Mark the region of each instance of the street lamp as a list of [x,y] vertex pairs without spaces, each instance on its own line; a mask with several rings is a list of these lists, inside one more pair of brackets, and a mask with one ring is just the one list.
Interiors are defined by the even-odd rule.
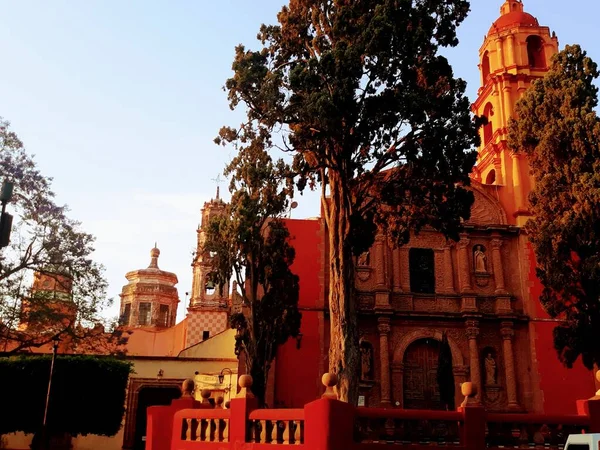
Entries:
[[12,224],[13,216],[5,212],[6,207],[7,203],[11,200],[13,192],[14,184],[5,180],[2,185],[0,192],[1,213],[0,218],[0,248],[8,246],[10,239],[10,235]]
[[52,380],[53,376],[54,368],[57,352],[60,340],[57,334],[53,339],[53,348],[48,386],[45,408],[43,421],[42,428],[42,434],[43,438],[42,445],[44,449],[48,448],[49,441],[48,443],[49,436],[47,432],[47,425],[48,411],[51,389]]
[[227,368],[223,368],[218,376],[219,385],[220,383],[221,385],[224,381],[225,374],[226,372],[229,376],[229,382],[228,386],[225,390],[226,394],[228,392],[231,399],[231,382],[233,373],[231,369]]

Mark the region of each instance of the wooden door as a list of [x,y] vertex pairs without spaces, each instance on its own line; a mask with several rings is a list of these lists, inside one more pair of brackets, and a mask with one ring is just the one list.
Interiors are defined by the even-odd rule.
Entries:
[[434,339],[423,339],[414,342],[408,348],[404,356],[404,374],[403,389],[404,409],[443,409],[440,399],[439,388],[437,381],[437,371],[440,343]]

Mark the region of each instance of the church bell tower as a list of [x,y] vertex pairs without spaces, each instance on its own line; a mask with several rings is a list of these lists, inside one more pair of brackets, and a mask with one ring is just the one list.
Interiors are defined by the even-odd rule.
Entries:
[[535,80],[543,77],[549,69],[551,57],[558,52],[558,38],[545,26],[541,26],[535,17],[524,11],[524,3],[520,0],[506,0],[500,10],[500,17],[494,22],[485,38],[479,54],[480,62],[479,66],[481,81],[477,99],[473,106],[473,110],[476,115],[488,117],[488,124],[481,129],[481,145],[473,175],[476,180],[489,185],[504,186],[500,200],[507,213],[509,222],[520,227],[527,221],[529,215],[527,197],[533,186],[534,181],[529,172],[529,165],[525,155],[518,153],[507,147],[507,131],[510,118],[514,115],[516,102],[520,99],[525,91]]

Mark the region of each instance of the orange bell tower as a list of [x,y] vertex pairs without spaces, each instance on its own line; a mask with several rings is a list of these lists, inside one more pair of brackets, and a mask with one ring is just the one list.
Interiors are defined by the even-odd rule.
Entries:
[[481,129],[481,144],[473,177],[484,184],[502,186],[498,191],[498,197],[508,216],[509,223],[520,226],[524,225],[529,215],[527,197],[533,186],[534,181],[530,174],[528,162],[525,156],[508,148],[506,140],[509,120],[514,114],[516,103],[533,81],[543,77],[549,69],[551,57],[558,52],[558,38],[545,26],[541,26],[536,18],[524,11],[524,6],[521,0],[506,0],[500,10],[500,16],[492,25],[480,50],[480,70],[481,82],[478,97],[472,108],[476,115],[488,117],[488,124]]

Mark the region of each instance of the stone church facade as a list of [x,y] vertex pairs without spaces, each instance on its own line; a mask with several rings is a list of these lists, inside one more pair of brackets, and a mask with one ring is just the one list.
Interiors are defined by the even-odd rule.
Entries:
[[[476,401],[492,411],[544,411],[544,397],[540,385],[537,349],[538,344],[539,302],[533,288],[538,282],[534,274],[535,263],[527,237],[521,228],[530,216],[527,205],[527,196],[533,185],[526,157],[506,145],[508,120],[513,116],[515,104],[532,82],[544,76],[550,64],[550,59],[558,50],[558,40],[548,27],[540,26],[536,18],[525,12],[521,0],[507,0],[501,7],[501,16],[491,27],[480,50],[481,87],[473,107],[474,114],[487,116],[489,123],[481,131],[482,141],[470,188],[476,199],[458,242],[448,241],[440,234],[428,229],[413,236],[407,245],[395,249],[380,235],[370,251],[357,258],[356,285],[359,307],[359,324],[362,361],[361,405],[424,409],[439,409],[441,405],[436,373],[442,333],[447,334],[452,353],[454,379],[457,387],[456,402],[460,403],[459,384],[470,380],[478,387]],[[324,280],[329,266],[324,264]],[[557,359],[555,353],[546,356]]]

